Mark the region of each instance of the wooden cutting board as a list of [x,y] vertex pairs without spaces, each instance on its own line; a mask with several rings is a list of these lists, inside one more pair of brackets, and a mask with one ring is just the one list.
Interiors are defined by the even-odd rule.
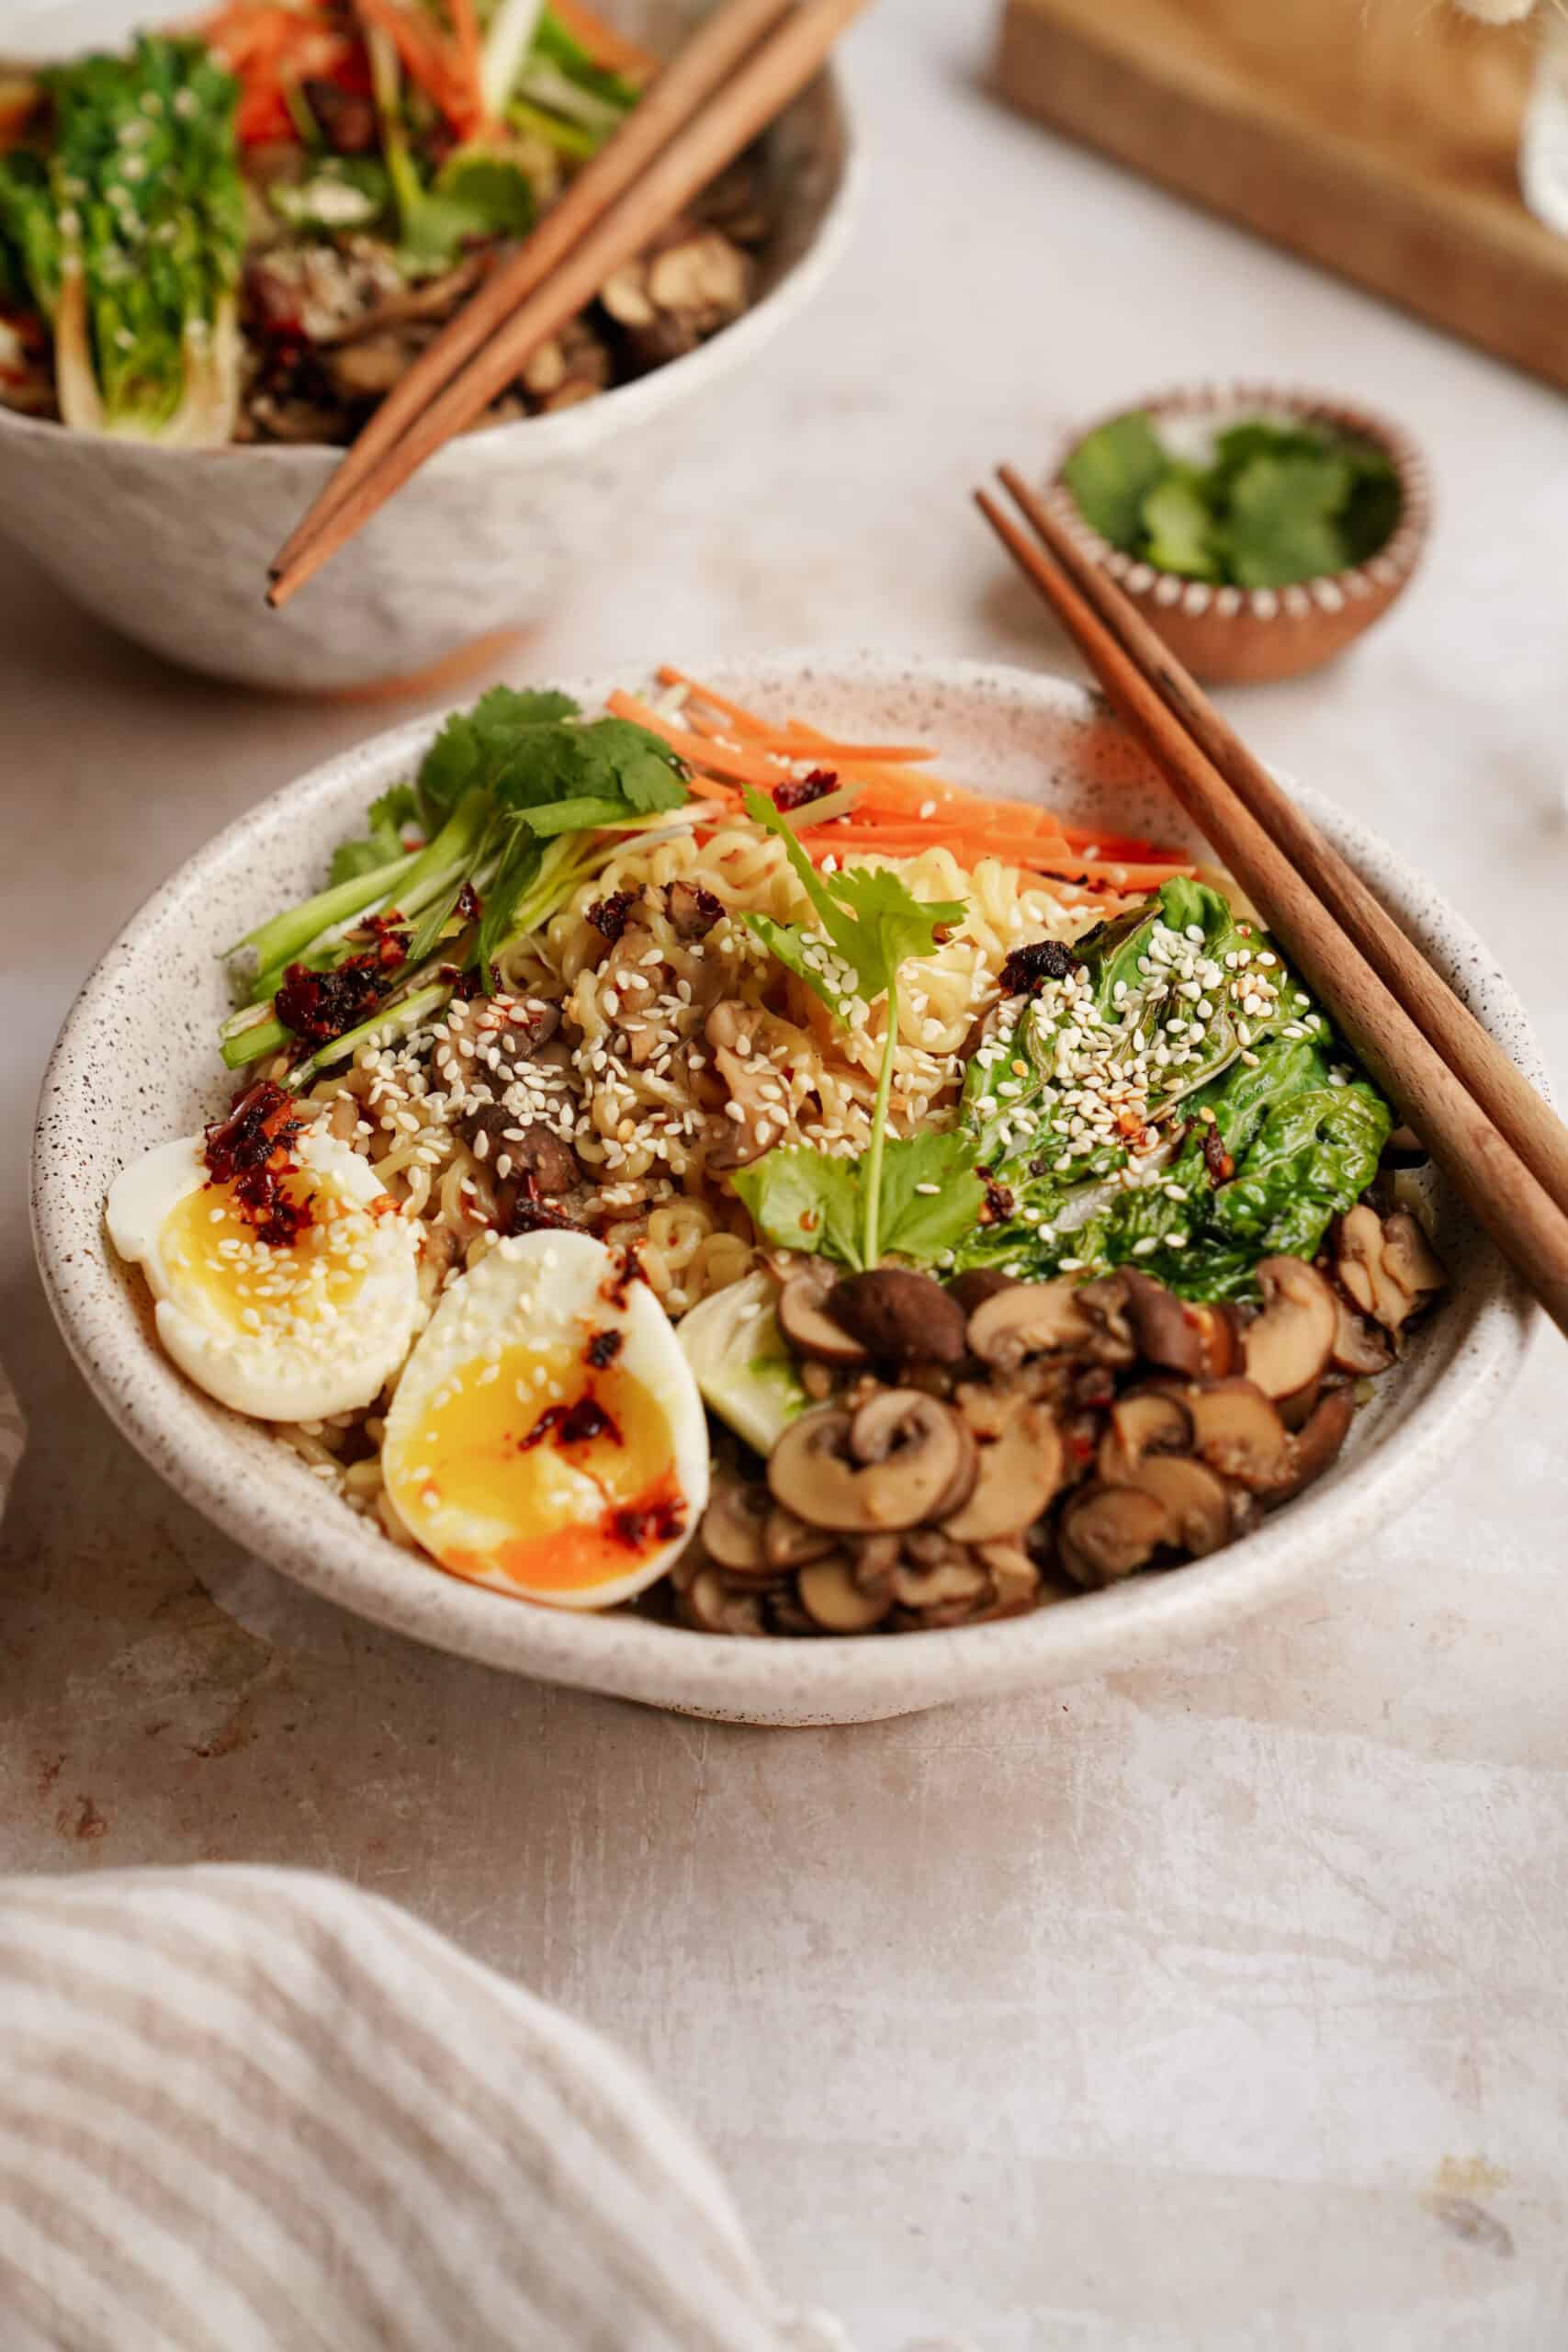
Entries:
[[1430,0],[1006,0],[997,67],[998,89],[1014,105],[1147,175],[1514,363],[1568,388],[1568,239],[1547,229],[1525,208],[1517,189],[1517,150],[1535,51],[1529,28],[1484,28]]

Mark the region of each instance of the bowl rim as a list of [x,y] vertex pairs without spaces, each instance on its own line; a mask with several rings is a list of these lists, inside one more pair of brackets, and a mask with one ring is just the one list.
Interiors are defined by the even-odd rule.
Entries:
[[[1389,1516],[1448,1464],[1461,1441],[1496,1411],[1523,1363],[1539,1315],[1517,1276],[1495,1255],[1481,1262],[1460,1358],[1445,1367],[1394,1432],[1325,1484],[1209,1559],[988,1625],[923,1632],[917,1640],[732,1641],[633,1616],[548,1610],[465,1583],[410,1557],[348,1514],[312,1523],[290,1494],[215,1430],[210,1402],[182,1383],[169,1414],[143,1402],[113,1359],[124,1343],[128,1294],[79,1295],[71,1269],[83,1251],[81,1200],[52,1128],[91,1125],[94,1026],[142,933],[200,889],[210,869],[272,835],[299,805],[329,797],[351,776],[364,788],[397,773],[443,722],[441,712],[408,721],[321,763],[254,806],[194,853],[140,906],[90,973],[66,1017],[42,1080],[32,1161],[32,1230],[45,1291],[71,1355],[117,1429],[188,1502],[273,1567],[355,1613],[440,1649],[540,1679],[704,1714],[762,1723],[821,1724],[876,1718],[952,1700],[1062,1682],[1130,1665],[1256,1612],[1355,1533],[1369,1503]],[[828,670],[835,683],[893,694],[915,676],[939,692],[992,702],[1023,720],[1032,712],[1114,725],[1100,696],[1069,680],[983,661],[905,662],[881,651],[824,658],[810,652],[736,658],[725,673],[760,695]],[[1450,959],[1477,966],[1517,1034],[1516,1057],[1533,1080],[1544,1082],[1542,1057],[1519,1001],[1478,935],[1383,840],[1315,793],[1295,786],[1302,806],[1364,871],[1420,890]],[[586,698],[608,691],[599,679],[568,684]]]
[[[1406,583],[1419,560],[1431,527],[1434,495],[1428,462],[1409,432],[1386,414],[1334,394],[1267,380],[1247,379],[1201,382],[1167,389],[1144,400],[1125,401],[1072,430],[1059,446],[1045,492],[1045,503],[1084,552],[1134,596],[1212,618],[1279,626],[1321,614],[1337,615],[1352,604],[1365,605],[1371,620],[1377,600],[1386,603]],[[1402,493],[1401,517],[1389,539],[1362,563],[1337,572],[1318,574],[1279,589],[1254,589],[1197,581],[1163,570],[1114,546],[1088,521],[1065,479],[1065,467],[1073,451],[1100,428],[1130,414],[1191,415],[1227,411],[1239,406],[1267,409],[1331,424],[1377,443],[1393,463]]]
[[[812,297],[840,262],[858,221],[867,185],[868,163],[840,60],[831,56],[794,104],[821,87],[840,134],[841,166],[809,241],[778,278],[741,315],[694,350],[584,401],[551,414],[518,418],[478,428],[449,439],[420,471],[439,478],[479,473],[524,459],[542,466],[576,457],[656,413],[740,361]],[[0,403],[0,432],[70,453],[132,449],[144,464],[177,469],[197,460],[209,469],[225,465],[308,476],[332,472],[345,456],[344,444],[231,442],[213,447],[181,449],[97,435],[54,419],[34,417]],[[301,480],[299,494],[309,496],[309,484]]]

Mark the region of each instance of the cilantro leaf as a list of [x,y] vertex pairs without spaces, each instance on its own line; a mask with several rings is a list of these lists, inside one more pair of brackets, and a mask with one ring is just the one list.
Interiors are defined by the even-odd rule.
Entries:
[[1113,546],[1132,554],[1139,548],[1143,500],[1170,469],[1171,463],[1146,413],[1135,412],[1111,421],[1078,443],[1064,464],[1063,476],[1084,518]]
[[366,837],[344,842],[333,852],[328,880],[333,886],[376,871],[404,854],[400,831],[417,815],[413,793],[408,786],[395,786],[371,804],[367,811],[367,831]]
[[746,814],[784,841],[791,866],[818,915],[834,954],[825,956],[821,942],[804,925],[780,923],[768,917],[748,914],[745,920],[755,933],[843,1020],[857,995],[867,1004],[892,987],[898,963],[934,953],[937,929],[961,923],[967,910],[963,902],[919,901],[887,868],[857,867],[826,877],[814,867],[795,834],[771,800],[752,787],[742,790]]
[[418,778],[418,800],[429,830],[434,830],[454,808],[465,791],[478,783],[492,789],[517,752],[517,739],[527,732],[579,716],[579,706],[565,695],[550,691],[514,690],[502,686],[491,689],[470,711],[454,713],[441,729],[422,762]]
[[1254,457],[1232,484],[1227,537],[1236,581],[1249,588],[1279,587],[1343,568],[1344,546],[1332,519],[1348,497],[1351,477],[1347,460],[1325,453],[1317,456]]
[[[800,1146],[773,1151],[733,1174],[732,1182],[763,1238],[775,1247],[805,1254],[825,1256],[854,1272],[867,1264],[862,1243],[870,1154],[847,1159]],[[986,1194],[976,1171],[976,1144],[969,1135],[956,1131],[885,1141],[880,1192],[881,1249],[928,1265],[958,1245],[976,1223]],[[930,1184],[940,1188],[935,1193],[918,1189]]]
[[860,1212],[860,1162],[801,1146],[777,1149],[735,1171],[730,1181],[763,1238],[774,1247],[811,1255],[825,1255],[858,1272],[864,1266],[859,1245]]
[[1222,571],[1213,540],[1213,518],[1193,475],[1173,472],[1148,492],[1141,505],[1142,521],[1147,537],[1146,560],[1157,569],[1201,580],[1216,580]]

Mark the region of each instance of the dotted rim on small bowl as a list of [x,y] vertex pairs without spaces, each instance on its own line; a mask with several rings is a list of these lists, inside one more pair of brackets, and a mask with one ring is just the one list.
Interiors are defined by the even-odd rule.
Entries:
[[[1241,381],[1179,388],[1122,405],[1075,431],[1060,451],[1044,502],[1080,549],[1134,597],[1196,617],[1248,618],[1266,623],[1305,620],[1315,611],[1333,615],[1405,583],[1416,567],[1429,529],[1432,511],[1431,480],[1427,463],[1409,434],[1382,414],[1323,393],[1269,383]],[[1360,565],[1276,589],[1256,589],[1190,580],[1118,549],[1087,520],[1062,472],[1070,455],[1102,426],[1136,413],[1156,417],[1219,413],[1239,408],[1275,410],[1373,441],[1394,465],[1402,494],[1401,518],[1387,543]]]

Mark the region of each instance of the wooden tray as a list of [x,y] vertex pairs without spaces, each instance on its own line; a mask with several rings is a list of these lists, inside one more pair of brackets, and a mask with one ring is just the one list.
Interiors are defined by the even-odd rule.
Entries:
[[1516,364],[1568,388],[1568,241],[1529,213],[1517,192],[1517,153],[1535,49],[1529,28],[1484,28],[1428,0],[1006,0],[996,75],[1010,102],[1131,167]]

